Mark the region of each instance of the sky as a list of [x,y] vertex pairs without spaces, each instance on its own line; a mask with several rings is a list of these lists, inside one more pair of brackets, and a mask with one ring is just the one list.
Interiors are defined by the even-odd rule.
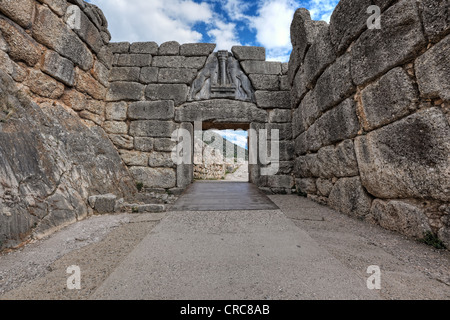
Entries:
[[219,134],[225,139],[245,149],[248,149],[248,133],[247,131],[239,130],[215,130],[214,132],[218,133]]
[[217,43],[216,50],[231,50],[232,46],[238,45],[253,46],[262,46],[266,48],[266,60],[288,62],[291,50],[290,33],[290,26],[295,10],[301,7],[310,10],[312,19],[328,21],[339,0],[262,0],[258,1],[246,0],[87,0],[102,9],[109,23],[109,30],[112,35],[112,42],[133,42],[154,41],[160,44],[167,41],[177,41],[181,44],[188,43]]

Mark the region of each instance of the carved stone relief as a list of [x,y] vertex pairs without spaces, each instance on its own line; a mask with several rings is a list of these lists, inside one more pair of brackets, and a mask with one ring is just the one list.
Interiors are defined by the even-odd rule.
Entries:
[[255,97],[254,90],[249,79],[241,68],[239,61],[232,56],[228,51],[219,51],[211,55],[208,59],[204,68],[200,72],[194,81],[190,90],[188,100],[193,101],[213,99],[232,99],[250,102],[255,102]]

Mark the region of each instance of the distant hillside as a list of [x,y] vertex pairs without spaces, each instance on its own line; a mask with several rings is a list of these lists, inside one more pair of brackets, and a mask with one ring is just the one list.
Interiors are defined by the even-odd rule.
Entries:
[[249,156],[248,150],[241,147],[223,137],[219,134],[214,132],[208,133],[211,134],[211,140],[208,135],[208,139],[203,138],[205,139],[203,140],[208,140],[210,141],[204,141],[204,143],[215,148],[216,148],[215,143],[216,141],[220,141],[220,139],[223,139],[222,153],[225,155],[228,148],[231,150],[233,147],[234,153],[234,157],[236,161],[238,154],[244,154],[245,156],[245,161],[248,161],[248,154]]

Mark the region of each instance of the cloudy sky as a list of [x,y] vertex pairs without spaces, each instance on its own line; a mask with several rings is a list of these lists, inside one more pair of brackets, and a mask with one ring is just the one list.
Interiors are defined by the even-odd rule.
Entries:
[[204,42],[217,44],[216,50],[230,50],[233,45],[265,46],[268,60],[287,62],[291,51],[290,34],[289,30],[293,15],[296,9],[302,7],[309,9],[314,20],[324,20],[328,22],[331,14],[339,0],[262,0],[258,1],[248,0],[87,0],[101,8],[109,21],[109,29],[115,42],[126,41],[131,42],[154,41],[160,44],[167,41],[175,40],[181,44]]

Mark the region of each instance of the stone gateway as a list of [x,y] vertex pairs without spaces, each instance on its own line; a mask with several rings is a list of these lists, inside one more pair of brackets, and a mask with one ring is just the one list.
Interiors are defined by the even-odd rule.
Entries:
[[[177,142],[172,134],[182,128],[193,135],[195,121],[207,122],[208,128],[230,126],[247,128],[259,132],[279,130],[279,171],[271,176],[262,174],[270,164],[260,159],[249,166],[250,182],[266,193],[297,193],[342,212],[406,235],[421,238],[430,232],[450,247],[450,26],[446,1],[424,0],[362,1],[340,0],[328,23],[312,20],[307,9],[297,9],[291,27],[292,54],[289,63],[266,61],[265,48],[239,46],[217,52],[214,44],[180,44],[174,41],[158,44],[152,42],[112,43],[107,20],[99,7],[80,0],[17,0],[0,2],[0,249],[16,246],[33,238],[40,238],[96,212],[161,210],[194,181],[193,164],[175,164],[171,157]],[[374,1],[382,13],[381,29],[367,28],[367,9]]]

